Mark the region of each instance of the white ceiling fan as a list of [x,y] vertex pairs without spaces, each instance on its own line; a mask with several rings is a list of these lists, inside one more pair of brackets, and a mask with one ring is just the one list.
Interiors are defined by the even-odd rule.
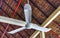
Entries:
[[51,30],[51,28],[47,28],[41,27],[36,24],[32,23],[31,22],[32,18],[31,20],[32,16],[32,9],[30,5],[29,6],[29,1],[26,5],[25,3],[24,10],[25,18],[26,22],[19,20],[14,19],[2,16],[0,16],[0,22],[8,23],[11,24],[19,26],[22,26],[22,28],[19,28],[15,30],[13,30],[7,33],[13,34],[17,32],[21,31],[25,29],[32,29],[39,30],[45,32],[47,32]]

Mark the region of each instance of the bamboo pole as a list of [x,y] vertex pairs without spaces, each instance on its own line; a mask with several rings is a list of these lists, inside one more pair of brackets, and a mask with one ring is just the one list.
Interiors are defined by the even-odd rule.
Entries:
[[[48,17],[50,18],[46,18],[48,19],[40,26],[45,27],[46,27],[57,17],[60,13],[60,6]],[[35,38],[40,32],[40,38],[44,38],[42,35],[43,33],[39,31],[35,31],[31,36],[30,38]]]

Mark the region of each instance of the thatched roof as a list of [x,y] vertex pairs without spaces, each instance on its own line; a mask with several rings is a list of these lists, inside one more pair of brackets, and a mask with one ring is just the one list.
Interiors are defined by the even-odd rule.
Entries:
[[[60,4],[60,0],[30,0],[30,3],[32,7],[33,11],[32,14],[33,12],[32,18],[32,22],[38,24],[42,25],[41,24],[50,16],[50,13],[51,15],[53,11],[57,9],[57,8]],[[2,5],[0,11],[0,15],[3,16],[10,17],[11,19],[12,14],[13,16],[14,10],[16,7],[19,1],[20,0],[3,0],[2,3]],[[13,35],[11,35],[7,33],[4,35],[4,38],[28,38],[33,34],[35,30],[31,29],[32,30],[25,30],[17,33]],[[25,20],[24,18],[26,18],[24,16],[23,7],[26,2],[25,0],[24,2],[22,2],[18,9],[14,18],[14,19]],[[2,23],[0,23],[0,37],[1,37],[5,29],[8,24]],[[10,31],[14,29],[18,28],[18,26],[13,26],[9,24],[10,25],[7,31]]]

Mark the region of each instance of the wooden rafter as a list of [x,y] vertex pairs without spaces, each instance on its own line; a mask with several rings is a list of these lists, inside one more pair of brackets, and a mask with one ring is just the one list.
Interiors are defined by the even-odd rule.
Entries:
[[[60,13],[60,5],[57,9],[58,10],[56,10],[48,17],[50,18],[46,18],[48,19],[40,26],[45,27],[46,27],[57,17]],[[34,37],[36,37],[39,33],[40,32],[40,37],[42,34],[42,32],[38,31],[35,31],[31,36],[31,38]],[[40,38],[42,38],[41,36]],[[58,13],[57,14],[57,12],[58,12]],[[37,35],[36,36],[36,34],[37,34]],[[44,38],[44,37],[43,36],[43,38]]]

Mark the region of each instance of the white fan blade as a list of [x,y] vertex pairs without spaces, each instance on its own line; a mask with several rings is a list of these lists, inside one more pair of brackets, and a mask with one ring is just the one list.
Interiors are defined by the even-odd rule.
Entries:
[[27,28],[25,27],[21,27],[23,28],[19,28],[15,30],[9,32],[7,33],[13,34],[23,30]]
[[0,22],[2,22],[11,24],[21,26],[25,26],[27,23],[23,21],[10,18],[2,16],[0,16]]
[[42,32],[47,32],[51,30],[51,28],[47,28],[41,27],[35,24],[29,24],[31,25],[30,28],[37,30],[44,31]]
[[25,18],[26,22],[29,23],[31,22],[32,13],[32,9],[30,5],[29,4],[25,4],[24,8]]

